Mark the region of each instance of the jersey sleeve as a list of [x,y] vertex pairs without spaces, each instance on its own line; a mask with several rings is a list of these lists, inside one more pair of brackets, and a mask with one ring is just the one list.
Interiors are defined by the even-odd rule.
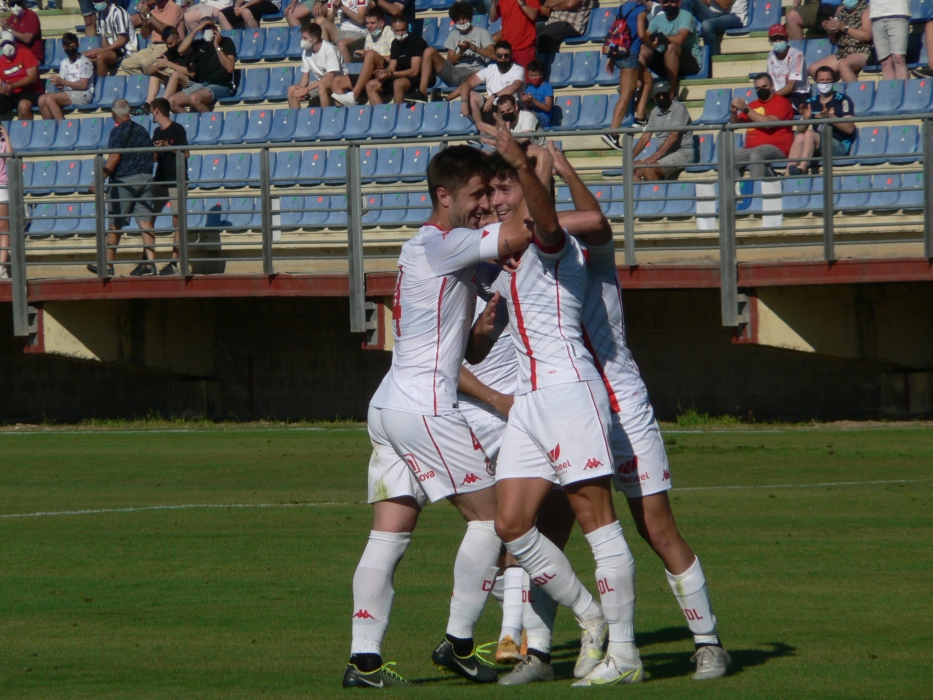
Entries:
[[553,246],[544,246],[535,238],[534,243],[539,257],[545,260],[556,261],[565,257],[576,245],[574,237],[569,234],[566,228],[562,228],[563,240],[559,243]]
[[464,228],[454,229],[448,232],[438,232],[425,240],[425,253],[432,270],[438,275],[445,275],[453,273],[485,260],[498,258],[498,227],[488,227],[484,229],[468,229]]

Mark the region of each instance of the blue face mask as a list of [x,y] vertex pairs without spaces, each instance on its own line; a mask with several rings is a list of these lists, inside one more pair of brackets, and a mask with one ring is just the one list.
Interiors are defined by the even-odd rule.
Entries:
[[781,53],[787,50],[788,46],[788,42],[783,41],[781,42],[777,42],[772,44],[772,48],[775,53]]
[[851,9],[855,8],[859,1],[860,0],[843,0],[843,4],[847,9]]
[[108,5],[107,3],[94,3],[93,7],[96,11],[100,13],[105,11],[107,9]]

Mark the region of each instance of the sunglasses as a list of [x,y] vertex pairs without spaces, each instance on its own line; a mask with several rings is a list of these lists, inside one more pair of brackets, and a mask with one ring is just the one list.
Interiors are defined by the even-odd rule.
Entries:
[[500,59],[507,60],[511,59],[511,54],[496,54],[495,58]]

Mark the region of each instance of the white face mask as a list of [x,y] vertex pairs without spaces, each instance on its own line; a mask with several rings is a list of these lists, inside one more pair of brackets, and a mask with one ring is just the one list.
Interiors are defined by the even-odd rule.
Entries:
[[824,95],[828,94],[833,91],[834,83],[817,83],[817,88],[820,94]]
[[455,24],[456,29],[462,33],[468,32],[471,26],[471,22],[461,22]]
[[4,44],[2,47],[2,51],[3,55],[9,58],[14,57],[16,50],[15,44]]
[[302,40],[300,43],[300,47],[304,50],[312,50],[313,48],[313,43],[310,41],[306,40]]
[[213,29],[207,29],[203,31],[203,39],[208,42],[213,42],[215,37],[215,33]]
[[21,16],[23,12],[23,8],[17,5],[14,5],[10,7],[10,9],[12,14],[17,17]]
[[395,34],[395,38],[399,41],[404,41],[409,35],[407,32],[403,34]]

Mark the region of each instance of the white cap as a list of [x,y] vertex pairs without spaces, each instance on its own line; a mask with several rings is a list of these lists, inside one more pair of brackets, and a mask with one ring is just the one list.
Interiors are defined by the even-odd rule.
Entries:
[[0,45],[7,43],[15,44],[15,38],[11,31],[5,30],[0,33]]

